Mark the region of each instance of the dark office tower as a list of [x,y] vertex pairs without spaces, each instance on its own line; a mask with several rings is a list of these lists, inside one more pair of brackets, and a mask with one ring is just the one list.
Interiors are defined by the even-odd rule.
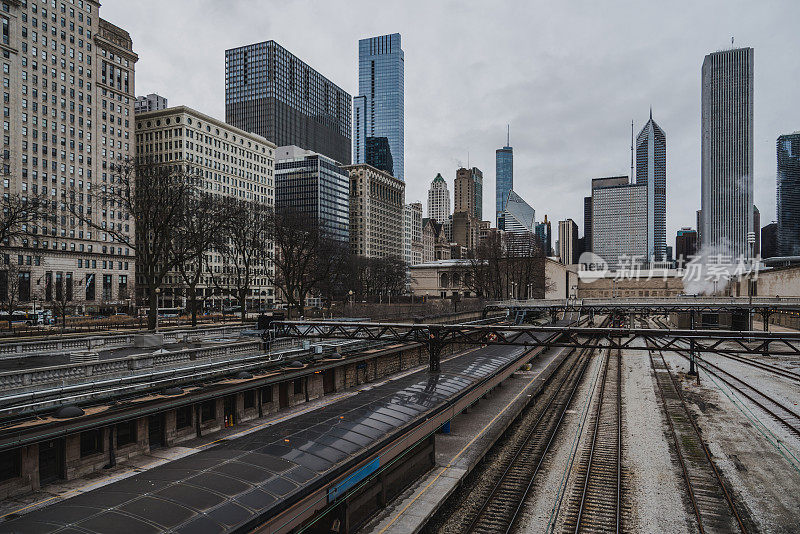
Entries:
[[761,225],[760,224],[760,212],[754,204],[753,209],[753,226],[752,230],[754,235],[754,239],[755,239],[752,251],[752,255],[755,256],[760,252],[761,243],[760,236]]
[[778,226],[776,222],[772,222],[761,229],[761,257],[765,259],[777,256],[777,228]]
[[702,100],[701,113],[702,135],[701,180],[701,205],[702,215],[701,238],[703,246],[722,246],[728,255],[748,257],[751,252],[748,242],[748,234],[753,231],[753,75],[754,53],[752,47],[715,52],[706,56],[702,66]]
[[663,261],[666,257],[666,138],[664,132],[653,120],[651,110],[649,119],[638,135],[636,141],[636,183],[647,185],[647,253],[650,261]]
[[592,196],[584,197],[584,252],[593,252],[592,243]]
[[482,190],[483,178],[482,171],[475,167],[469,169],[465,168],[459,168],[456,173],[456,178],[454,188],[454,212],[468,212],[473,217],[479,221],[483,220],[482,215]]
[[503,212],[509,191],[513,189],[513,149],[510,145],[510,133],[507,137],[507,142],[505,147],[496,150],[496,221],[498,229],[501,229],[501,215]]
[[679,260],[683,259],[684,263],[690,261],[692,256],[697,255],[697,232],[690,228],[683,228],[677,231],[675,249],[675,259]]
[[800,256],[800,131],[795,133],[780,136],[777,141],[777,256]]
[[404,55],[401,45],[401,35],[397,33],[359,40],[359,95],[353,99],[353,119],[354,123],[353,156],[354,164],[366,163],[379,168],[369,157],[368,143],[370,138],[381,137],[388,139],[395,177],[404,181]]
[[394,176],[393,167],[393,160],[389,143],[387,137],[369,137],[366,141],[366,159],[373,167],[386,172]]
[[320,153],[342,164],[349,164],[351,160],[351,96],[274,41],[269,41],[227,50],[225,54],[226,78],[226,122],[247,131],[255,133],[281,146],[294,145]]

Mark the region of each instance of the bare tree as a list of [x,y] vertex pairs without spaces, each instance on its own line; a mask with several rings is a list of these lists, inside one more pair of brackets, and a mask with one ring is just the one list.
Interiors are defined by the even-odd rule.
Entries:
[[290,208],[275,211],[271,223],[271,232],[275,246],[273,283],[283,294],[290,311],[294,309],[298,316],[303,315],[306,297],[314,291],[332,293],[337,285],[343,268],[347,245],[339,242],[314,218]]
[[188,212],[184,218],[184,223],[181,238],[184,242],[181,247],[186,251],[186,259],[176,267],[185,285],[187,302],[191,315],[192,326],[196,326],[198,309],[205,299],[199,297],[197,288],[208,268],[207,254],[214,248],[223,248],[227,222],[224,203],[219,198],[209,194],[201,193],[187,203]]
[[124,221],[132,220],[135,231],[131,233],[128,223],[117,222],[110,225],[95,218],[89,210],[84,211],[82,205],[71,204],[71,212],[91,227],[109,235],[112,242],[120,243],[136,252],[137,276],[147,290],[149,304],[148,317],[148,329],[155,330],[157,322],[158,295],[156,289],[160,289],[167,274],[172,271],[192,254],[185,249],[186,240],[182,236],[188,210],[186,205],[196,193],[199,175],[197,169],[187,164],[166,164],[150,158],[128,159],[112,169],[110,186],[106,186],[95,202],[103,207],[120,210],[124,215]]
[[40,215],[39,210],[39,203],[37,198],[27,199],[18,194],[15,195],[3,196],[0,202],[0,206],[2,206],[2,213],[0,216],[0,247],[5,248],[12,246],[14,241],[28,234],[27,226],[34,223]]
[[247,311],[247,298],[250,294],[256,277],[268,277],[269,265],[272,246],[270,241],[271,211],[265,204],[229,198],[224,201],[225,218],[224,231],[225,239],[220,248],[223,258],[223,270],[221,274],[228,292],[239,302],[241,319],[245,319]]
[[535,235],[524,233],[512,234],[502,237],[498,234],[490,234],[484,242],[479,246],[470,262],[464,281],[465,286],[474,291],[480,296],[493,299],[516,298],[543,298],[550,284],[545,272],[545,255],[539,239]]

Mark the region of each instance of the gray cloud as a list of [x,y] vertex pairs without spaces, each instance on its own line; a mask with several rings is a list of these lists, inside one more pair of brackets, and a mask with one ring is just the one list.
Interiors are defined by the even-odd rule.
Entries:
[[136,68],[136,93],[157,92],[169,98],[172,105],[184,104],[224,119],[224,49],[273,38],[350,93],[357,93],[357,39],[396,31],[402,33],[406,62],[406,163],[407,201],[425,200],[429,181],[440,171],[452,185],[457,164],[469,160],[484,171],[484,219],[494,219],[494,150],[505,143],[505,124],[510,123],[515,156],[515,189],[535,207],[539,219],[546,213],[552,221],[570,217],[582,225],[582,198],[589,194],[591,177],[630,173],[630,120],[635,120],[637,133],[647,118],[650,106],[668,138],[668,245],[680,226],[693,226],[700,203],[700,68],[704,54],[730,46],[731,34],[738,45],[755,47],[755,191],[763,225],[775,218],[775,142],[778,135],[800,129],[799,83],[800,75],[800,38],[795,25],[800,16],[800,3],[794,1],[634,2],[573,1],[569,2],[402,1],[389,4],[362,0],[308,1],[182,0],[124,2],[119,0],[103,3],[100,15],[130,31],[140,58]]

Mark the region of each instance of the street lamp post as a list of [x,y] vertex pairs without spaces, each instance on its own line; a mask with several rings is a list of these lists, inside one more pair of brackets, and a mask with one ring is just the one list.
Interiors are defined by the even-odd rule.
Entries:
[[156,307],[155,322],[155,326],[154,331],[158,331],[159,315],[159,299],[161,291],[161,288],[157,288],[155,289],[156,297]]

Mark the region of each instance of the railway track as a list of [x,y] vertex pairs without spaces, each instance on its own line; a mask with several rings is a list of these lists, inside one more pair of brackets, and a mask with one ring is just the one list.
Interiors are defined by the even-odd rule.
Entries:
[[[795,435],[800,437],[800,414],[761,390],[756,386],[738,377],[701,356],[697,355],[695,362],[699,368],[716,377],[737,393],[752,402],[767,414]],[[675,353],[690,361],[688,348],[684,350],[676,350]]]
[[[740,355],[736,354],[720,352],[716,354],[730,360],[733,360],[751,367],[757,368],[796,382],[800,383],[800,374],[777,366],[756,360],[744,357]],[[658,318],[654,318],[655,323],[662,328],[669,328],[669,326]]]
[[622,464],[622,396],[621,353],[620,349],[607,351],[599,393],[587,445],[577,470],[577,477],[565,518],[563,532],[610,532],[617,533],[622,532],[622,501],[623,487]]
[[680,464],[691,504],[700,532],[748,532],[738,506],[714,464],[713,458],[702,437],[700,430],[687,406],[677,381],[663,356],[662,351],[649,347],[648,353],[656,380],[658,392],[666,418],[674,451]]
[[[595,348],[585,348],[580,350],[573,349],[564,361],[561,370],[536,403],[524,412],[516,426],[521,429],[513,434],[513,439],[503,443],[499,453],[482,476],[469,491],[452,506],[452,512],[443,524],[437,528],[439,532],[468,532],[487,533],[510,532],[540,471],[563,419],[581,382]],[[485,480],[486,476],[492,477],[488,484]]]

